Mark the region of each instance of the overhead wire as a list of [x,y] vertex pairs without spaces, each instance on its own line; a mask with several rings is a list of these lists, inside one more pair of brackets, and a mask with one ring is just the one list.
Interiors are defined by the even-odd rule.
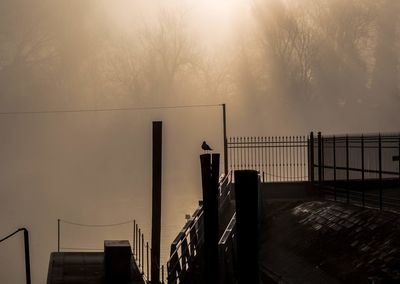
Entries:
[[47,114],[52,114],[75,113],[80,113],[101,112],[105,112],[128,111],[135,111],[158,110],[178,109],[193,108],[198,108],[215,107],[223,105],[221,104],[193,104],[191,105],[186,105],[164,106],[137,107],[130,107],[108,108],[93,108],[71,109],[60,109],[48,110],[26,111],[1,111],[0,116],[14,115]]

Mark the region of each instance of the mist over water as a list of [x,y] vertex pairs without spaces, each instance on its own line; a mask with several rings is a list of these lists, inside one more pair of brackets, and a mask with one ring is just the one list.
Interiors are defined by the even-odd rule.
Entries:
[[[184,216],[193,212],[201,196],[199,153],[204,139],[218,152],[223,153],[222,110],[220,106],[150,110],[19,114],[28,111],[103,109],[206,104],[210,105],[227,104],[228,136],[304,135],[313,130],[328,133],[399,132],[400,80],[400,4],[390,0],[312,0],[160,1],[78,1],[0,0],[0,237],[26,225],[31,232],[31,255],[33,283],[45,283],[50,252],[57,249],[57,218],[80,223],[105,224],[135,219],[144,231],[146,240],[150,240],[151,196],[151,123],[155,120],[163,120],[162,264],[166,262],[170,244],[184,223]],[[61,244],[65,247],[101,248],[104,238],[132,238],[130,225],[106,229],[85,229],[63,224]],[[19,235],[0,245],[0,283],[24,283],[23,238]]]

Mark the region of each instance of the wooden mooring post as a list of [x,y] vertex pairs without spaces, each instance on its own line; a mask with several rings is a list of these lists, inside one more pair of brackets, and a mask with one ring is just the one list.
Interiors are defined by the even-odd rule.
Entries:
[[[153,146],[152,169],[153,174],[152,187],[152,226],[151,247],[152,245],[151,254],[151,283],[160,283],[160,246],[161,224],[161,191],[162,169],[162,121],[153,121]],[[144,261],[142,257],[142,262]],[[142,253],[143,255],[143,248]]]
[[218,243],[219,239],[218,232],[218,182],[219,174],[220,154],[204,154],[200,156],[201,165],[203,196],[204,222],[204,283],[211,284],[218,284]]
[[253,283],[259,283],[258,238],[258,175],[257,171],[251,170],[240,170],[234,172],[235,180],[236,219],[237,249],[238,284]]

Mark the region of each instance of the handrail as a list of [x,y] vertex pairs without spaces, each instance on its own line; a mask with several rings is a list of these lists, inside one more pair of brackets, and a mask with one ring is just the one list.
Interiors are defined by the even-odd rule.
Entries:
[[18,233],[18,232],[23,231],[24,235],[24,240],[25,258],[25,266],[26,278],[26,282],[27,284],[31,284],[31,279],[30,262],[30,258],[29,239],[29,231],[25,228],[20,228],[18,229],[12,233],[1,239],[0,238],[0,243],[4,242],[5,241]]
[[[201,203],[199,206],[188,220],[172,243],[171,248],[170,257],[167,263],[168,276],[167,278],[169,282],[176,283],[182,279],[182,274],[186,272],[188,267],[188,263],[191,261],[192,257],[197,256],[198,252],[197,249],[201,244],[203,240],[203,233],[201,223],[203,220],[203,207]],[[222,175],[219,179],[219,198],[222,199],[219,206],[220,210],[224,206],[227,196],[229,196],[231,189],[230,185],[232,181],[232,173],[230,170],[227,175]]]

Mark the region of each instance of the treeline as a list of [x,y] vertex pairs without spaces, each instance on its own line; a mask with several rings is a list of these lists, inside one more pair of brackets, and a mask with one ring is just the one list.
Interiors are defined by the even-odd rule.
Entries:
[[178,5],[174,9],[160,7],[151,20],[141,18],[125,32],[115,32],[106,17],[108,1],[59,1],[17,0],[0,2],[0,97],[2,110],[51,106],[57,108],[66,104],[91,105],[100,104],[163,104],[174,98],[177,102],[190,100],[243,101],[265,109],[267,105],[285,105],[297,115],[304,114],[306,121],[321,115],[342,113],[347,119],[357,111],[362,114],[360,119],[367,119],[372,114],[387,122],[400,121],[395,114],[400,105],[400,1],[387,0],[252,0],[250,17],[238,19],[237,37],[216,50],[210,50],[203,47],[204,38],[196,38],[189,12]]

